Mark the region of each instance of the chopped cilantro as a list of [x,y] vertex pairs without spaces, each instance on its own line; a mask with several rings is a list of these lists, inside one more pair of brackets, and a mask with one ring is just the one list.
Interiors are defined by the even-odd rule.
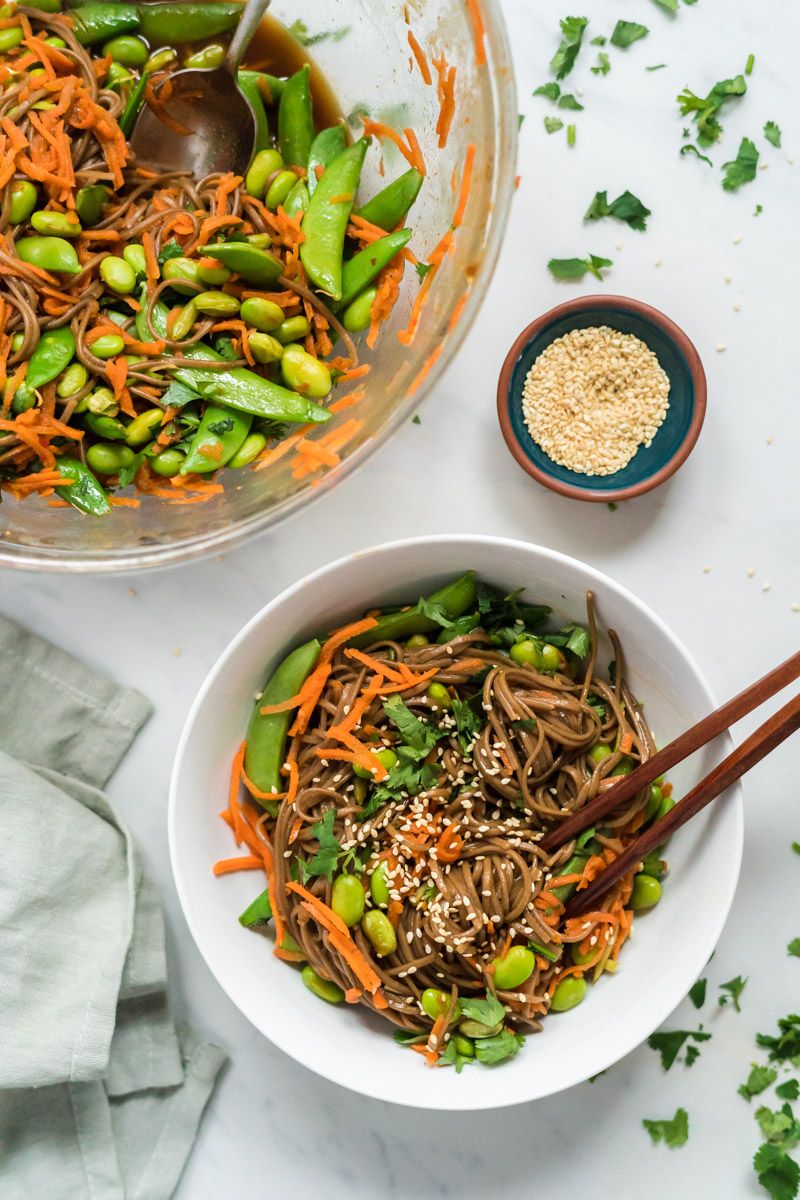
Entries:
[[512,721],[509,728],[513,731],[534,732],[538,727],[538,723],[536,718],[529,718]]
[[620,19],[618,20],[610,38],[611,44],[619,48],[626,48],[635,42],[648,36],[650,30],[645,26],[639,23]]
[[768,1058],[773,1061],[797,1060],[796,1065],[800,1065],[800,1014],[790,1014],[778,1021],[778,1035],[757,1034],[756,1041],[758,1045],[769,1050]]
[[183,256],[184,251],[180,244],[174,238],[167,241],[161,248],[158,255],[158,262],[162,265],[167,261],[171,259]]
[[750,76],[752,72],[755,62],[755,57],[753,53],[750,53],[747,59],[745,69],[745,75]]
[[592,74],[599,75],[605,75],[609,73],[611,69],[610,61],[607,53],[601,51],[598,56],[598,61],[596,65],[590,68]]
[[759,157],[759,153],[753,142],[744,136],[740,143],[735,160],[723,164],[724,177],[722,183],[723,190],[734,191],[745,183],[750,182],[755,178]]
[[730,1001],[737,1012],[741,1012],[739,999],[746,985],[748,977],[738,976],[727,982],[720,984],[720,990],[721,994],[718,998],[718,1004],[725,1007]]
[[477,1060],[486,1065],[492,1065],[503,1061],[514,1056],[525,1043],[525,1037],[504,1028],[498,1033],[493,1036],[475,1039],[475,1052]]
[[661,7],[671,12],[677,12],[678,6],[678,0],[654,0]]
[[311,833],[318,840],[319,850],[310,860],[301,862],[304,884],[311,878],[319,876],[324,876],[331,882],[340,858],[344,851],[342,846],[333,833],[333,827],[336,811],[333,807],[326,811],[321,821],[312,826]]
[[419,719],[408,707],[399,695],[395,694],[382,701],[385,714],[403,737],[404,749],[413,752],[407,757],[423,758],[428,755],[442,735],[433,725]]
[[800,1167],[783,1149],[765,1142],[754,1154],[753,1165],[761,1185],[769,1194],[772,1200],[793,1200],[797,1196],[800,1183]]
[[787,951],[790,956],[794,956],[800,958],[800,937],[791,940],[787,946]]
[[121,467],[118,472],[118,484],[119,488],[124,488],[130,484],[144,460],[144,451],[141,451],[134,456],[131,462]]
[[684,1061],[686,1068],[692,1067],[697,1059],[700,1055],[700,1052],[695,1045],[689,1044],[686,1048]]
[[567,127],[567,143],[570,147],[574,147],[576,143],[576,126],[570,123]]
[[791,845],[792,850],[795,854],[800,855],[800,842],[794,841]]
[[646,219],[652,213],[634,194],[627,190],[609,204],[606,191],[597,192],[584,216],[584,220],[597,220],[610,216],[626,223],[634,230],[644,231],[646,227]]
[[403,795],[412,795],[428,789],[435,785],[440,775],[439,769],[433,764],[424,764],[419,768],[413,751],[404,746],[399,746],[397,752],[400,761],[390,768],[388,775],[380,784],[374,786],[359,819],[365,820],[373,815],[389,802]]
[[564,127],[564,123],[559,117],[544,116],[544,126],[548,134],[551,134],[560,130]]
[[761,1106],[755,1113],[755,1117],[759,1124],[762,1135],[767,1142],[787,1150],[794,1148],[800,1141],[800,1122],[795,1118],[791,1107],[788,1103],[784,1103],[779,1111],[774,1111],[766,1106]]
[[432,263],[417,262],[414,266],[420,282],[425,278],[432,268]]
[[469,702],[452,697],[451,708],[462,747],[465,751],[481,730],[483,723],[483,718],[477,714]]
[[350,31],[350,26],[342,27],[334,30],[324,31],[314,34],[310,34],[307,26],[303,20],[297,19],[288,27],[288,31],[303,47],[309,47],[327,41],[341,41]]
[[440,1055],[438,1065],[453,1065],[458,1075],[465,1065],[470,1065],[475,1062],[475,1058],[468,1058],[458,1052],[456,1045],[455,1038],[451,1038]]
[[528,941],[528,947],[546,959],[551,962],[557,962],[562,957],[563,951],[561,945],[555,945],[554,947],[546,946],[535,941]]
[[584,659],[589,652],[591,644],[591,640],[588,630],[583,626],[574,623],[570,623],[560,629],[556,634],[543,634],[543,640],[559,648],[566,649],[580,659]]
[[206,426],[210,432],[220,437],[234,428],[234,422],[232,418],[225,417]]
[[678,1030],[657,1031],[648,1038],[648,1046],[660,1053],[662,1067],[665,1071],[669,1070],[674,1063],[685,1042],[690,1038],[697,1042],[703,1042],[711,1039],[712,1034],[702,1031],[702,1027],[696,1031]]
[[544,624],[551,612],[548,606],[528,603],[519,598],[525,588],[506,593],[479,580],[476,585],[478,598],[478,609],[481,627],[491,633],[509,626],[518,625],[516,633],[520,632],[522,627],[531,630],[537,629]]
[[781,130],[775,121],[768,120],[764,125],[763,132],[766,139],[770,144],[777,148],[781,148]]
[[589,19],[585,17],[567,17],[560,21],[562,40],[550,64],[551,70],[558,80],[565,78],[573,68],[581,46],[584,31]]
[[521,114],[521,112],[518,116],[518,132],[521,128],[526,118],[526,114]]
[[644,69],[648,72],[654,72],[666,68],[667,64],[664,63],[654,64],[655,65],[648,66]]
[[782,1099],[787,1100],[797,1100],[800,1096],[800,1084],[797,1079],[789,1079],[782,1084],[776,1087],[776,1095]]
[[488,993],[484,999],[471,997],[461,1000],[461,1010],[463,1015],[471,1020],[477,1021],[489,1027],[495,1026],[505,1018],[505,1008],[495,995]]
[[564,109],[574,111],[583,111],[584,107],[576,98],[575,96],[569,93],[563,93],[558,101],[558,107]]
[[558,100],[560,93],[560,86],[557,82],[551,81],[540,86],[533,91],[532,96],[541,95],[552,101]]
[[700,145],[705,147],[713,144],[721,138],[722,128],[718,115],[725,103],[731,99],[746,94],[747,86],[743,75],[738,75],[733,78],[717,82],[705,98],[699,97],[686,86],[677,98],[681,115],[691,114],[697,126],[697,138]]
[[663,1140],[667,1146],[674,1148],[684,1145],[687,1141],[689,1136],[688,1121],[688,1112],[680,1106],[672,1119],[649,1120],[645,1118],[642,1123],[655,1145]]
[[707,981],[704,977],[697,980],[689,991],[688,995],[695,1008],[700,1008],[704,1004],[706,996]]
[[617,511],[618,505],[614,502],[608,502],[607,507],[609,511],[613,512]]
[[421,419],[418,413],[413,415],[412,420],[412,424],[421,425]]
[[586,259],[576,258],[558,259],[554,258],[550,260],[547,265],[550,272],[556,280],[581,280],[587,272],[599,280],[603,279],[602,270],[613,265],[612,260],[593,255],[589,255]]
[[694,154],[698,159],[704,162],[711,167],[713,165],[710,159],[706,156],[702,154],[694,144],[687,144],[682,146],[679,152],[682,156],[688,153]]
[[763,1065],[751,1064],[751,1069],[747,1080],[737,1088],[738,1094],[742,1096],[749,1102],[752,1097],[766,1090],[777,1078],[777,1070]]
[[763,206],[760,204],[756,204],[753,215],[756,217],[760,215],[763,210]]

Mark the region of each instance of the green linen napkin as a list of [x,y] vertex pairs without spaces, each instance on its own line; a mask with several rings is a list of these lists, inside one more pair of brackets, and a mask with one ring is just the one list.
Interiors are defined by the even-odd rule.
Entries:
[[0,1195],[5,1200],[87,1200],[167,1200],[174,1191],[225,1055],[187,1029],[175,1027],[168,1010],[163,914],[159,897],[143,875],[137,851],[122,820],[100,790],[151,712],[148,700],[103,678],[56,647],[0,618],[0,1011]]

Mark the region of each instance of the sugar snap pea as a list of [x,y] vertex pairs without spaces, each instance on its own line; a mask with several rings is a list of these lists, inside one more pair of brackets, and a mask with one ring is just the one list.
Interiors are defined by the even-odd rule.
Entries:
[[227,464],[240,448],[248,435],[252,421],[252,415],[208,404],[188,449],[186,458],[180,469],[180,474],[212,472]]
[[267,924],[272,917],[272,910],[268,887],[242,912],[238,919],[241,925],[248,928],[253,928]]
[[394,230],[405,217],[415,202],[425,177],[413,167],[389,184],[357,211],[357,215],[377,226],[388,231]]
[[233,29],[238,23],[242,9],[240,3],[224,3],[218,0],[208,3],[145,3],[138,6],[139,31],[152,46],[168,46],[190,42],[196,42],[216,37]]
[[[259,84],[259,73],[243,70],[237,72],[237,82],[240,90],[249,104],[254,117],[255,127],[254,153],[271,146],[271,138],[262,94]],[[189,66],[188,59],[184,65]]]
[[380,273],[396,256],[408,242],[412,234],[411,229],[401,229],[377,240],[358,252],[344,263],[342,274],[342,293],[341,298],[335,308],[340,309],[347,305],[377,278]]
[[84,513],[97,516],[105,515],[112,510],[104,489],[88,466],[79,460],[67,455],[63,455],[56,461],[60,474],[72,481],[70,485],[58,487],[54,490],[62,498]]
[[341,300],[343,285],[343,249],[347,225],[369,141],[362,137],[331,162],[318,184],[309,202],[302,225],[305,238],[300,249],[301,260],[309,277],[316,287],[337,301]]
[[309,201],[309,191],[305,180],[298,179],[287,196],[284,205],[284,209],[288,217],[295,217],[300,213],[304,213],[308,207]]
[[309,82],[310,66],[306,63],[300,70],[290,77],[284,88],[280,99],[278,115],[278,141],[280,152],[286,164],[305,167],[308,162],[313,136],[313,109]]
[[[293,711],[265,714],[260,711],[263,706],[285,702],[296,695],[315,666],[321,650],[321,644],[316,638],[294,649],[282,662],[268,680],[254,707],[247,730],[244,766],[249,778],[262,793],[278,792],[282,790],[281,768],[284,762],[287,734]],[[259,800],[262,806],[273,812],[278,808],[275,802]]]
[[43,332],[30,358],[25,379],[26,386],[33,391],[52,381],[64,370],[74,357],[76,346],[74,334],[69,326]]
[[[403,640],[415,634],[431,632],[440,628],[436,621],[426,616],[414,607],[379,617],[375,626],[352,640],[351,644],[356,647],[363,647],[382,640]],[[445,617],[453,621],[476,605],[475,572],[470,571],[430,595],[429,601],[440,606]]]
[[309,195],[313,194],[319,179],[323,172],[317,172],[317,167],[326,168],[347,147],[347,138],[343,124],[338,124],[322,130],[315,137],[310,149],[307,167],[307,182]]
[[75,35],[80,44],[84,46],[107,40],[136,29],[140,23],[136,4],[116,2],[97,2],[73,8],[70,14]]
[[[587,853],[575,852],[567,862],[558,868],[558,873],[563,876],[582,873],[589,857]],[[573,894],[577,885],[573,883],[558,886],[550,889],[557,898],[562,901]]]
[[270,253],[247,242],[214,243],[207,247],[208,253],[223,262],[225,266],[240,276],[246,282],[262,288],[269,288],[276,282],[282,271],[282,264]]

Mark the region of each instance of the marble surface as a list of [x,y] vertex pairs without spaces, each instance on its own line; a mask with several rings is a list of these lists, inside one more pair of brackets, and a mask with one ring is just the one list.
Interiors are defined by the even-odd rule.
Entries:
[[[643,1177],[649,1198],[763,1195],[748,1164],[759,1140],[751,1109],[735,1093],[754,1056],[754,1035],[799,1003],[800,963],[786,956],[786,942],[800,933],[797,899],[800,865],[789,844],[800,837],[795,741],[753,772],[746,787],[747,835],[740,889],[708,976],[712,982],[702,1018],[714,1036],[690,1072],[678,1064],[665,1076],[653,1051],[641,1047],[601,1078],[541,1103],[483,1115],[423,1113],[363,1100],[294,1065],[250,1028],[211,978],[188,934],[171,884],[164,815],[172,751],[192,696],[220,650],[256,608],[319,562],[379,541],[423,532],[480,531],[534,540],[587,560],[616,577],[655,608],[692,650],[722,698],[795,650],[800,639],[799,509],[797,280],[800,261],[796,231],[800,142],[791,51],[800,37],[800,10],[777,1],[705,0],[671,18],[650,0],[612,6],[597,0],[577,6],[506,0],[506,12],[517,61],[522,126],[519,168],[522,175],[495,281],[459,357],[423,408],[421,425],[409,424],[364,468],[306,516],[219,559],[131,579],[6,575],[0,582],[0,609],[153,697],[158,711],[112,784],[111,794],[132,826],[167,905],[175,1006],[232,1056],[177,1194],[180,1200],[239,1200],[299,1188],[331,1200],[362,1195],[381,1199],[575,1194],[590,1178],[605,1196],[638,1197]],[[550,281],[545,261],[592,251],[615,260],[604,289],[638,296],[670,314],[696,342],[709,374],[709,409],[705,429],[690,461],[668,485],[616,511],[564,501],[538,487],[510,460],[498,432],[493,389],[509,341],[532,316],[582,289]],[[609,50],[613,70],[604,78],[589,73],[598,50],[587,46],[569,83],[585,90],[575,150],[541,127],[549,103],[532,97],[556,44],[556,18],[574,10],[593,17],[587,38],[610,31],[618,15],[650,25],[650,38],[626,51]],[[699,92],[742,69],[749,52],[757,56],[746,99],[729,111],[714,168],[678,157],[682,124],[673,97],[687,83]],[[629,187],[654,210],[646,235],[609,222],[583,227],[580,218],[596,189],[614,196]],[[721,191],[719,164],[733,156],[743,133],[756,138],[768,168],[735,196]],[[640,1119],[671,1116],[679,1103],[690,1111],[691,1137],[680,1151],[651,1146]],[[741,973],[749,976],[740,1014],[716,1007],[717,983]],[[783,125],[784,150],[772,149],[760,134],[767,118]],[[686,1001],[670,1024],[695,1028],[698,1016]],[[460,449],[450,466],[440,448],[455,436]]]

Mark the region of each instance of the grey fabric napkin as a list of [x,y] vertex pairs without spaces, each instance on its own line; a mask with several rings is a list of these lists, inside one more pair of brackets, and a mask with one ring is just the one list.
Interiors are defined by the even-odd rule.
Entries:
[[105,783],[152,710],[145,698],[102,677],[56,647],[0,618],[0,1087],[0,1195],[5,1200],[168,1200],[175,1188],[225,1055],[188,1029],[176,1028],[168,1012],[163,915],[159,898],[146,878],[128,830],[99,788]]

